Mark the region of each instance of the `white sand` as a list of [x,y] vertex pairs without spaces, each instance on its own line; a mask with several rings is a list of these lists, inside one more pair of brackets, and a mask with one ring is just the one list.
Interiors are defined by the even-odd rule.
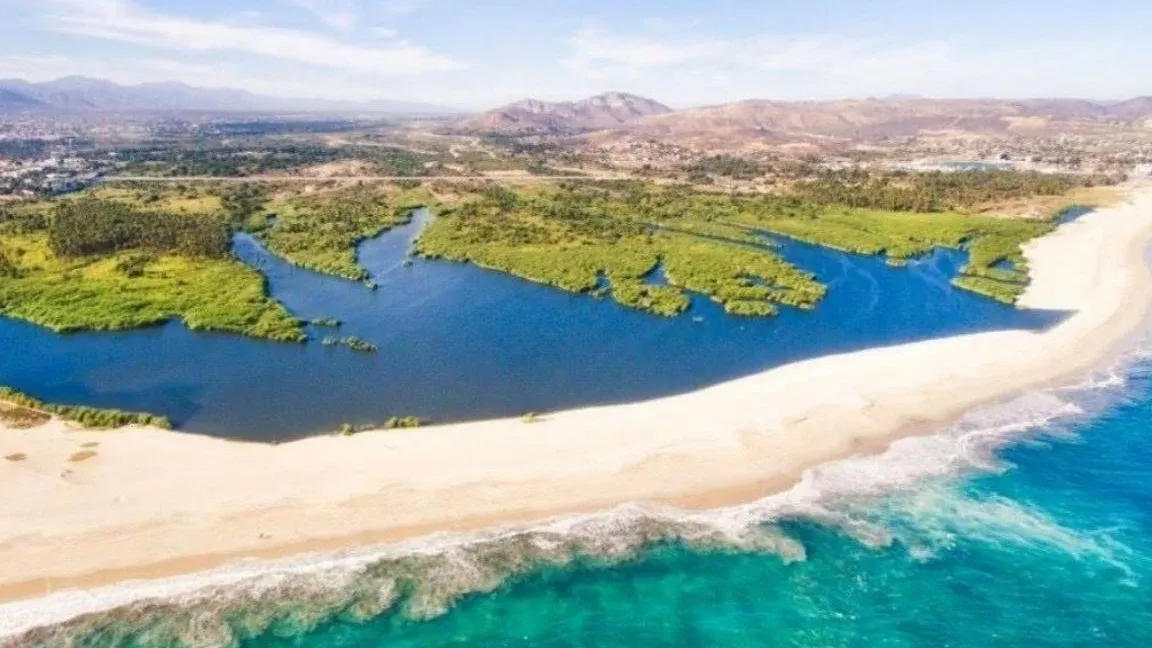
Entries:
[[[1027,307],[1075,312],[1049,332],[993,332],[831,356],[789,365],[690,394],[641,403],[563,412],[534,424],[515,419],[312,439],[279,446],[235,443],[164,431],[139,429],[104,433],[73,430],[58,421],[32,430],[0,430],[0,456],[25,452],[26,461],[0,461],[0,600],[32,596],[54,589],[189,572],[252,556],[265,557],[358,545],[452,529],[478,528],[604,508],[628,501],[649,500],[688,506],[710,506],[754,499],[791,486],[806,468],[862,452],[877,452],[899,436],[933,429],[972,406],[1086,371],[1113,355],[1144,322],[1152,302],[1152,284],[1144,256],[1152,236],[1152,190],[1140,190],[1126,204],[1093,213],[1028,246],[1027,254],[1035,279],[1023,301]],[[88,442],[99,442],[94,459],[72,464],[68,458]]]

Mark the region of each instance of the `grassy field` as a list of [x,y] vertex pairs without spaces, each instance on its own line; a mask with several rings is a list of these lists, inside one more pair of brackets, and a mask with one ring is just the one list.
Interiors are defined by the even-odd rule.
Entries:
[[[416,245],[422,255],[472,263],[575,292],[601,292],[603,277],[613,297],[622,304],[663,315],[683,313],[689,303],[684,290],[702,293],[723,304],[728,312],[744,315],[773,315],[780,303],[809,309],[819,302],[825,290],[812,276],[763,247],[765,232],[858,254],[886,255],[894,267],[938,247],[967,249],[971,259],[954,285],[1008,303],[1014,303],[1029,281],[1020,245],[1053,229],[1052,219],[1014,219],[948,212],[922,213],[822,205],[793,196],[743,196],[625,182],[595,185],[584,183],[512,190],[494,188],[435,221]],[[669,286],[654,286],[643,278],[662,262]]]
[[99,186],[87,191],[62,197],[63,201],[91,198],[120,202],[135,205],[147,209],[188,214],[219,214],[223,208],[221,196],[211,188],[191,186],[187,187],[147,187],[139,188],[119,186]]
[[69,259],[57,255],[49,247],[47,233],[0,236],[0,255],[7,259],[11,269],[0,277],[0,312],[62,332],[86,330],[120,330],[158,324],[177,318],[192,329],[232,332],[270,340],[301,341],[305,338],[301,324],[278,303],[266,297],[263,276],[233,258],[196,258],[173,255],[147,255],[131,251]]
[[368,272],[357,262],[357,244],[410,221],[412,207],[422,202],[397,193],[366,186],[358,186],[313,197],[288,197],[271,202],[266,209],[275,216],[274,223],[260,234],[268,249],[300,267],[357,281],[368,280]]
[[957,249],[965,246],[969,253],[969,260],[954,285],[1008,303],[1014,303],[1028,283],[1028,268],[1020,247],[1025,243],[1052,230],[1055,223],[1048,221],[997,218],[949,213],[926,214],[855,209],[831,209],[815,216],[784,216],[752,212],[735,218],[734,222],[804,241],[859,254],[885,254],[894,265],[901,265],[909,259],[927,253],[938,247]]
[[[423,256],[468,262],[574,292],[608,292],[621,304],[660,315],[673,316],[685,311],[690,303],[685,290],[701,293],[722,304],[728,312],[740,315],[773,315],[779,303],[811,309],[822,297],[825,289],[810,275],[773,254],[694,235],[659,229],[613,213],[609,207],[573,193],[530,192],[517,195],[506,189],[489,188],[483,196],[435,219],[416,243],[416,251]],[[662,262],[668,285],[657,285],[647,278]]]
[[161,187],[136,186],[96,188],[55,200],[24,203],[0,209],[0,313],[33,322],[60,332],[129,329],[179,319],[192,329],[231,332],[268,340],[304,341],[303,327],[277,302],[267,297],[263,277],[231,255],[227,240],[230,228],[248,229],[260,236],[272,251],[303,267],[352,279],[367,279],[367,272],[356,264],[356,243],[409,220],[412,206],[425,202],[419,187],[357,187],[318,192],[314,197],[293,193],[270,196],[261,188],[205,185]]
[[[1083,186],[1060,198],[1048,178],[975,177],[945,189],[960,197],[1016,204],[1039,192],[1044,212],[1031,218],[1003,218],[974,212],[886,210],[842,204],[865,199],[866,180],[836,178],[805,190],[821,199],[796,195],[739,195],[638,182],[573,182],[508,189],[495,185],[453,185],[451,191],[414,182],[361,185],[321,185],[308,193],[283,188],[245,185],[99,187],[72,197],[0,207],[0,313],[63,331],[128,329],[178,319],[193,329],[231,332],[269,340],[304,341],[303,326],[266,293],[262,276],[230,255],[227,236],[235,228],[254,232],[275,253],[304,268],[369,283],[368,272],[357,263],[357,243],[409,221],[413,206],[450,203],[418,239],[417,252],[423,256],[471,263],[569,291],[610,297],[623,305],[664,316],[676,316],[690,307],[689,291],[707,296],[738,316],[772,316],[781,305],[813,309],[826,292],[812,274],[787,262],[767,244],[762,234],[769,233],[855,253],[886,256],[894,266],[939,247],[968,250],[971,258],[954,285],[1011,304],[1028,284],[1028,270],[1020,245],[1051,230],[1059,206],[1106,196],[1107,190]],[[937,195],[918,185],[887,183],[883,198],[904,207]],[[659,266],[666,282],[653,280]]]

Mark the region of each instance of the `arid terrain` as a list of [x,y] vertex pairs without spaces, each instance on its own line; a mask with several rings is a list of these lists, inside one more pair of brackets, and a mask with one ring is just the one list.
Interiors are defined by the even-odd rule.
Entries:
[[[843,156],[849,159],[935,156],[969,160],[1020,161],[1074,168],[1087,164],[1101,170],[1147,163],[1152,155],[1152,98],[1144,97],[1110,103],[1071,99],[1019,100],[856,99],[822,102],[794,102],[758,100],[680,110],[661,110],[662,104],[633,96],[614,93],[562,105],[527,100],[459,121],[454,130],[473,135],[503,136],[539,143],[553,142],[621,163],[634,162],[659,166],[686,161],[704,154],[727,153],[765,157]],[[623,101],[624,109],[610,107]]]

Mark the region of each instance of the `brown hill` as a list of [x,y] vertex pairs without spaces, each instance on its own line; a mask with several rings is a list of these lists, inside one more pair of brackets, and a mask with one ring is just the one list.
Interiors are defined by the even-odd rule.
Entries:
[[1108,107],[1108,115],[1115,119],[1127,121],[1137,121],[1146,120],[1152,118],[1152,97],[1146,96],[1131,99],[1114,104]]
[[526,99],[462,121],[457,127],[463,130],[477,132],[496,132],[510,134],[548,134],[559,135],[615,128],[638,118],[669,113],[671,109],[657,101],[626,93],[610,92],[574,102],[548,102],[532,99]]
[[1051,99],[1012,101],[1004,100],[868,99],[815,102],[789,102],[757,100],[685,110],[639,118],[592,137],[594,141],[608,141],[622,137],[637,137],[698,148],[747,148],[785,143],[813,144],[822,147],[851,142],[875,142],[934,133],[954,133],[993,135],[1022,131],[1071,130],[1078,124],[1105,120],[1136,121],[1152,118],[1152,99],[1143,98],[1112,105],[1081,100]]

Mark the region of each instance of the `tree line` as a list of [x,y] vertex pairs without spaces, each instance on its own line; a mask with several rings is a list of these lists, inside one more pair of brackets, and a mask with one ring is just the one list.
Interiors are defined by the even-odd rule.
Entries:
[[343,161],[361,161],[372,165],[376,174],[400,176],[422,176],[428,173],[425,163],[434,159],[399,148],[342,146],[334,147],[306,143],[254,142],[248,144],[220,144],[196,142],[187,146],[173,146],[167,143],[115,150],[118,158],[125,165],[124,173],[134,175],[240,177],[280,171],[287,171],[301,167]]
[[1044,196],[1059,196],[1077,188],[1112,183],[1113,179],[1102,176],[1059,174],[990,169],[943,172],[912,173],[902,172],[881,175],[861,169],[825,171],[817,178],[796,183],[792,192],[799,197],[820,204],[908,212],[935,212],[964,210],[1001,201]]
[[224,221],[217,216],[183,214],[163,211],[146,211],[124,203],[90,198],[60,203],[51,216],[48,235],[49,244],[54,254],[73,257],[113,253],[128,250],[144,250],[157,253],[168,253],[199,257],[223,257],[230,254],[230,229]]

